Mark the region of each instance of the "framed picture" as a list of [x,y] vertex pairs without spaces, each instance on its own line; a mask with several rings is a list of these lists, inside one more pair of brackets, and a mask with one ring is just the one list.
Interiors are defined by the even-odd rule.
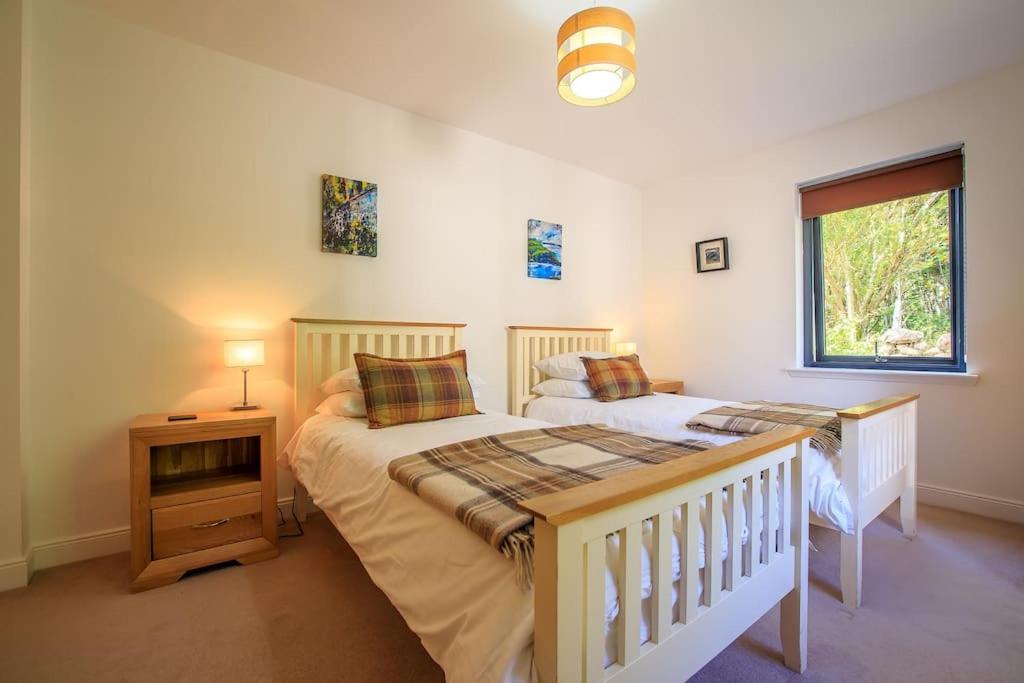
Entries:
[[373,257],[377,257],[377,184],[325,174],[322,178],[322,252],[347,254]]
[[697,273],[724,270],[729,270],[729,255],[727,238],[723,237],[696,243]]
[[534,278],[560,280],[562,273],[562,225],[536,219],[529,219],[527,227],[528,236],[527,245],[527,277]]

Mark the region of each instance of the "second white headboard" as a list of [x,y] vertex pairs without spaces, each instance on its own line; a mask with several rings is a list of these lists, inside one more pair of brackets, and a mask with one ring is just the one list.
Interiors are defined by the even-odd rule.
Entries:
[[509,377],[508,382],[509,401],[507,406],[511,415],[523,416],[526,404],[532,399],[530,389],[545,378],[532,365],[538,361],[553,355],[574,351],[611,351],[612,328],[556,327],[532,326],[508,326]]

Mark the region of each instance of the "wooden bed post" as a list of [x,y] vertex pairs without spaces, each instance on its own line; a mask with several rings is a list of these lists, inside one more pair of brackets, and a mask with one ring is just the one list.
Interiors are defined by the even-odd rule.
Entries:
[[[573,543],[566,538],[566,532],[572,532],[571,527],[556,527],[541,519],[535,519],[534,535],[536,547],[534,572],[535,614],[534,658],[538,679],[542,683],[554,683],[558,681],[578,681],[582,679],[583,645],[583,575],[582,556],[579,551],[579,542]],[[604,568],[602,564],[600,578],[604,579]],[[603,603],[601,621],[603,626]]]
[[907,441],[906,445],[909,455],[909,461],[906,465],[905,486],[901,495],[899,507],[900,511],[901,530],[904,535],[913,538],[916,534],[916,490],[917,428],[917,404],[915,400],[908,405],[908,421],[910,427],[906,436]]
[[912,536],[915,530],[916,514],[916,414],[917,394],[904,394],[889,397],[836,412],[842,423],[842,465],[841,484],[851,503],[853,534],[841,534],[841,581],[844,605],[851,610],[860,606],[862,597],[863,529],[895,501],[900,500],[900,513],[904,534]]
[[805,439],[796,445],[797,454],[792,463],[792,516],[791,541],[796,551],[795,572],[795,587],[781,602],[781,637],[786,667],[803,674],[807,666],[808,553],[809,530],[808,523],[808,503],[806,499],[807,463],[806,454],[809,448],[809,440]]
[[842,418],[842,439],[843,449],[841,485],[850,501],[852,534],[841,533],[840,546],[840,579],[843,603],[849,610],[857,609],[861,603],[862,569],[862,538],[860,482],[860,445],[859,420]]

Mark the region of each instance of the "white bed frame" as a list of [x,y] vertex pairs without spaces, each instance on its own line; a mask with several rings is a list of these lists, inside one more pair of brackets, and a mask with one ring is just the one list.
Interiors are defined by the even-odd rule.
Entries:
[[[523,507],[535,514],[535,615],[534,660],[540,681],[679,681],[691,676],[778,603],[782,605],[781,633],[785,664],[799,673],[806,667],[807,573],[807,518],[805,459],[811,429],[790,428],[524,502]],[[295,319],[296,421],[306,419],[320,398],[319,383],[334,372],[351,364],[353,350],[366,350],[401,358],[432,356],[459,348],[461,325]],[[618,649],[616,663],[604,669],[604,578],[606,535],[620,533]],[[652,520],[652,636],[650,642],[639,643],[641,546],[645,520]],[[677,508],[683,521],[679,615],[672,611],[672,524]],[[701,524],[706,537],[705,590],[698,593],[698,535]],[[728,559],[723,563],[717,551],[728,528]],[[742,523],[751,528],[750,541],[741,546]],[[698,510],[703,501],[710,512],[702,523]],[[762,543],[762,510],[769,520]]]
[[[840,411],[843,447],[841,485],[849,498],[853,513],[853,534],[841,533],[841,559],[840,580],[844,605],[851,610],[860,606],[862,594],[863,529],[895,501],[900,500],[900,520],[904,536],[913,537],[916,533],[917,394],[894,396]],[[512,414],[523,415],[527,404],[533,397],[530,388],[546,377],[532,367],[538,360],[560,353],[587,350],[610,351],[612,329],[510,326],[508,330],[509,364],[509,409]],[[835,529],[823,520],[815,519],[810,523]]]

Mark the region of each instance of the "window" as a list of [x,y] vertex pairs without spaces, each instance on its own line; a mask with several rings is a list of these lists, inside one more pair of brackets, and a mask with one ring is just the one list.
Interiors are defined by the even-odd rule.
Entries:
[[801,208],[804,227],[805,365],[809,367],[966,372],[963,301],[963,150],[958,149],[801,188]]

